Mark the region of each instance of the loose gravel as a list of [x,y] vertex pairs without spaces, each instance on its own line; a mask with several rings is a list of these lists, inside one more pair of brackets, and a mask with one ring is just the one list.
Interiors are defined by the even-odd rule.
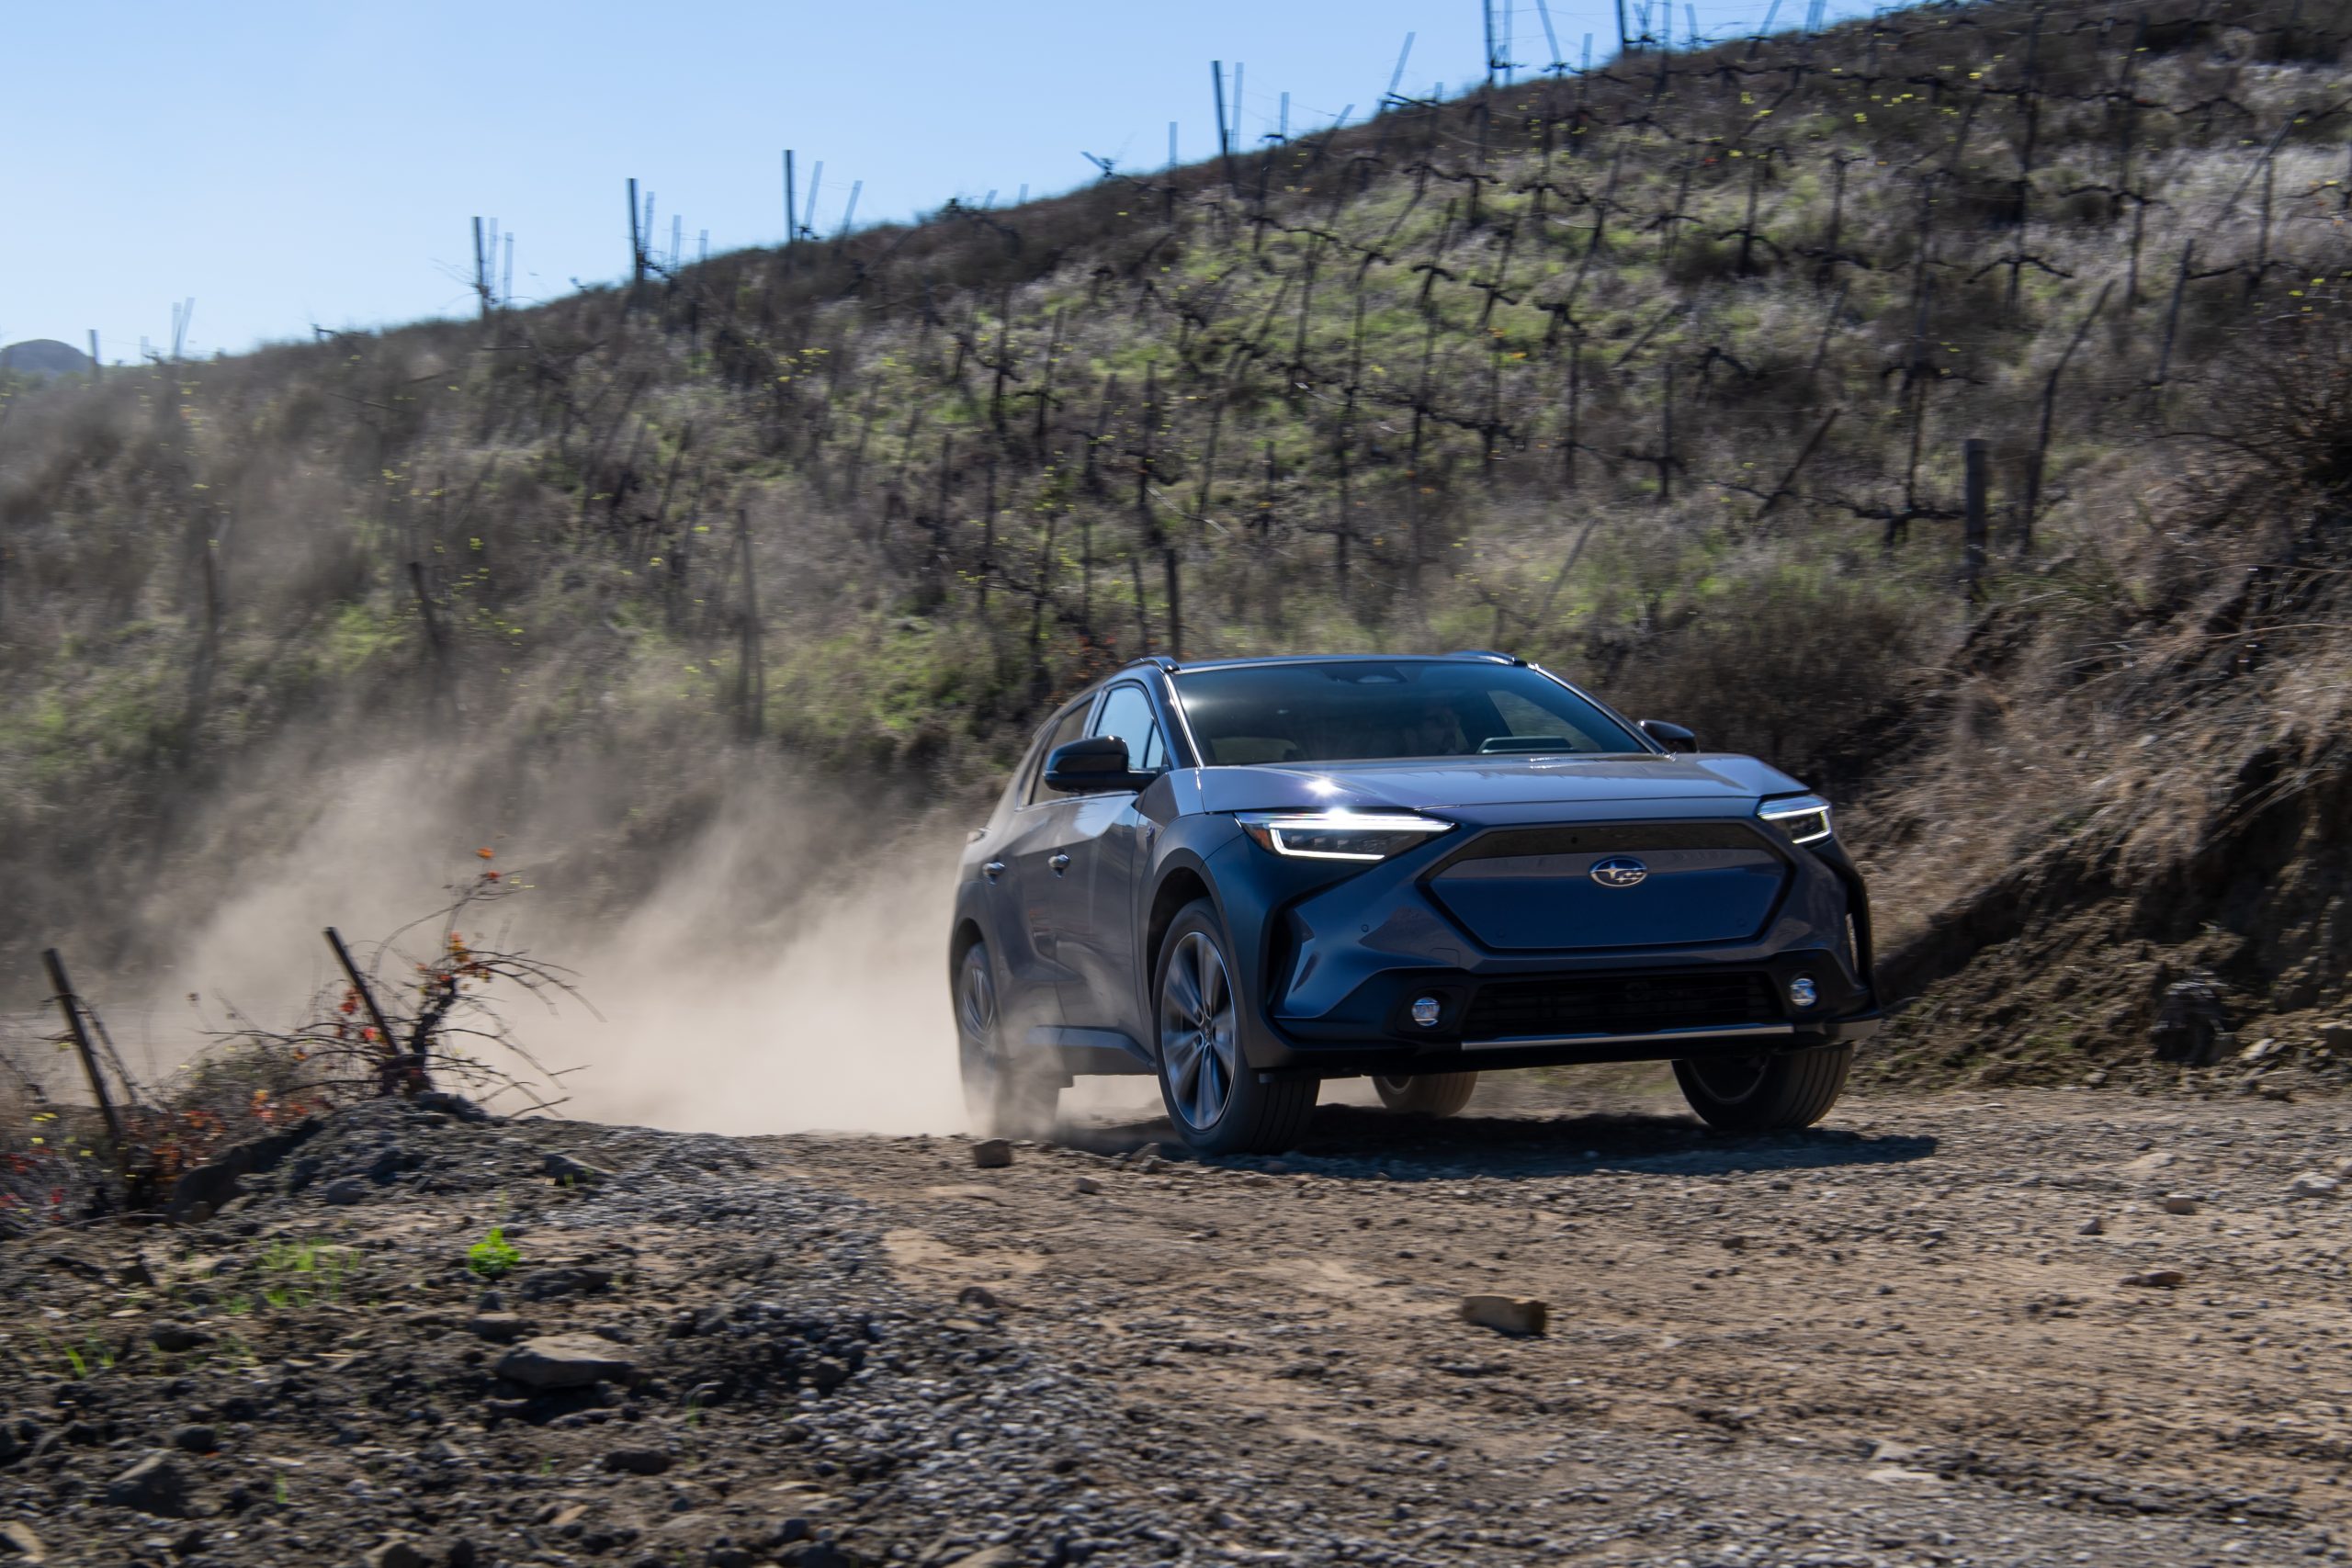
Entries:
[[[967,1139],[820,1136],[742,1140],[557,1122],[474,1120],[461,1104],[372,1106],[318,1127],[198,1224],[49,1233],[0,1246],[0,1562],[494,1564],[699,1565],[1578,1562],[1730,1565],[2346,1562],[2352,1201],[2338,1197],[2352,1111],[2341,1102],[2170,1101],[2085,1092],[1861,1099],[1805,1135],[1718,1138],[1644,1089],[1610,1100],[1551,1079],[1489,1083],[1464,1117],[1438,1123],[1332,1105],[1296,1156],[1208,1166],[1168,1156],[1164,1122],[1100,1115],[984,1169]],[[1516,1336],[1464,1319],[1467,1296],[1542,1302],[1546,1332]]]

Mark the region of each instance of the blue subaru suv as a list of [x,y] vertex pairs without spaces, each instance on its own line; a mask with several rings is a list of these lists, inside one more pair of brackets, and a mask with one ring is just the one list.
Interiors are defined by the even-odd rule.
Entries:
[[1321,657],[1134,663],[1073,698],[1047,719],[960,866],[948,959],[963,1080],[976,1122],[993,1132],[1043,1131],[1075,1075],[1153,1074],[1177,1134],[1203,1153],[1278,1152],[1302,1136],[1324,1078],[1368,1075],[1389,1108],[1441,1115],[1462,1109],[1483,1071],[1576,1063],[1668,1059],[1691,1108],[1714,1127],[1747,1130],[1803,1128],[1826,1115],[1842,1091],[1856,1041],[1877,1027],[1866,888],[1834,833],[1829,803],[1757,759],[1697,753],[1690,731],[1658,721],[1632,722],[1559,677],[1510,656],[1480,652],[1435,657]]

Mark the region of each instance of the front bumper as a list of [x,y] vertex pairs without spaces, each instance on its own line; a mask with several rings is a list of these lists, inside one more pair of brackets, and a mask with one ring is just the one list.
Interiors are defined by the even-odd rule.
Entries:
[[1363,1037],[1321,1040],[1283,1034],[1287,1049],[1250,1058],[1261,1072],[1272,1078],[1369,1076],[1398,1077],[1580,1064],[1674,1060],[1715,1055],[1744,1056],[1807,1049],[1868,1038],[1879,1029],[1883,1015],[1873,1006],[1832,1016],[1758,1023],[1672,1024],[1659,1028],[1600,1028],[1470,1039],[1428,1038],[1411,1041]]
[[[1241,1042],[1252,1068],[1273,1077],[1383,1076],[1807,1049],[1874,1033],[1881,1016],[1871,983],[1868,899],[1859,875],[1836,843],[1800,847],[1748,818],[1721,817],[1709,824],[1749,829],[1785,869],[1776,894],[1731,936],[1679,944],[1610,945],[1614,930],[1595,928],[1587,945],[1533,950],[1487,947],[1454,916],[1437,889],[1441,874],[1482,837],[1525,829],[1528,818],[1464,823],[1466,833],[1334,880],[1328,868],[1302,870],[1243,840],[1213,857],[1229,926],[1258,982]],[[1606,822],[1646,832],[1689,824],[1688,814],[1665,810],[1629,822],[1621,807]],[[1792,981],[1810,978],[1818,999],[1803,1009],[1789,999]],[[1439,1003],[1434,1024],[1415,1021],[1412,1004],[1425,998]]]

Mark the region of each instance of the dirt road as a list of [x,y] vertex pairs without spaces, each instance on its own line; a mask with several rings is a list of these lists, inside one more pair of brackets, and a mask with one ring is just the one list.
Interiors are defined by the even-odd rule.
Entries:
[[[812,1135],[736,1140],[379,1103],[298,1131],[209,1221],[142,1233],[42,1231],[0,1249],[0,1563],[369,1563],[375,1568],[604,1563],[637,1568],[1000,1568],[1159,1563],[2123,1564],[2347,1562],[2351,1201],[2332,1187],[2352,1106],[2160,1100],[2101,1092],[1854,1099],[1821,1131],[1754,1140],[1707,1134],[1665,1096],[1570,1080],[1495,1085],[1447,1123],[1329,1106],[1296,1156],[1213,1167],[1145,1155],[1166,1125],[1144,1115],[1097,1114],[1003,1168],[976,1168],[969,1140]],[[1465,1293],[1543,1297],[1550,1332],[1514,1338],[1456,1315]],[[513,1254],[481,1278],[489,1226]]]
[[[2290,1193],[2352,1152],[2343,1104],[2172,1103],[2074,1092],[1863,1100],[1806,1135],[1731,1141],[1702,1133],[1666,1093],[1622,1095],[1601,1114],[1577,1088],[1495,1080],[1460,1120],[1401,1124],[1374,1110],[1327,1108],[1300,1155],[1250,1168],[1112,1165],[1076,1150],[1025,1150],[1012,1169],[976,1173],[948,1143],[793,1140],[794,1164],[876,1204],[891,1261],[914,1289],[946,1302],[976,1285],[999,1300],[1010,1333],[1077,1366],[1141,1442],[1179,1441],[1224,1454],[1235,1478],[1210,1483],[1170,1464],[1159,1495],[1190,1525],[1317,1559],[1470,1547],[1482,1561],[2271,1562],[2346,1557],[2352,1392],[2346,1265],[2352,1201]],[[1547,1336],[1516,1340],[1457,1319],[1469,1292],[1541,1296],[1551,1307]],[[1164,1123],[1102,1118],[1074,1144],[1115,1155],[1164,1134]]]

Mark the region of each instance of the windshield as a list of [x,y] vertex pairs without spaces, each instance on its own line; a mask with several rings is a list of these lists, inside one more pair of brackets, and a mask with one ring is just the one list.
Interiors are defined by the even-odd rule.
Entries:
[[1213,669],[1178,672],[1172,682],[1206,764],[1218,765],[1555,753],[1644,753],[1651,749],[1589,701],[1532,668],[1462,660],[1356,660]]

